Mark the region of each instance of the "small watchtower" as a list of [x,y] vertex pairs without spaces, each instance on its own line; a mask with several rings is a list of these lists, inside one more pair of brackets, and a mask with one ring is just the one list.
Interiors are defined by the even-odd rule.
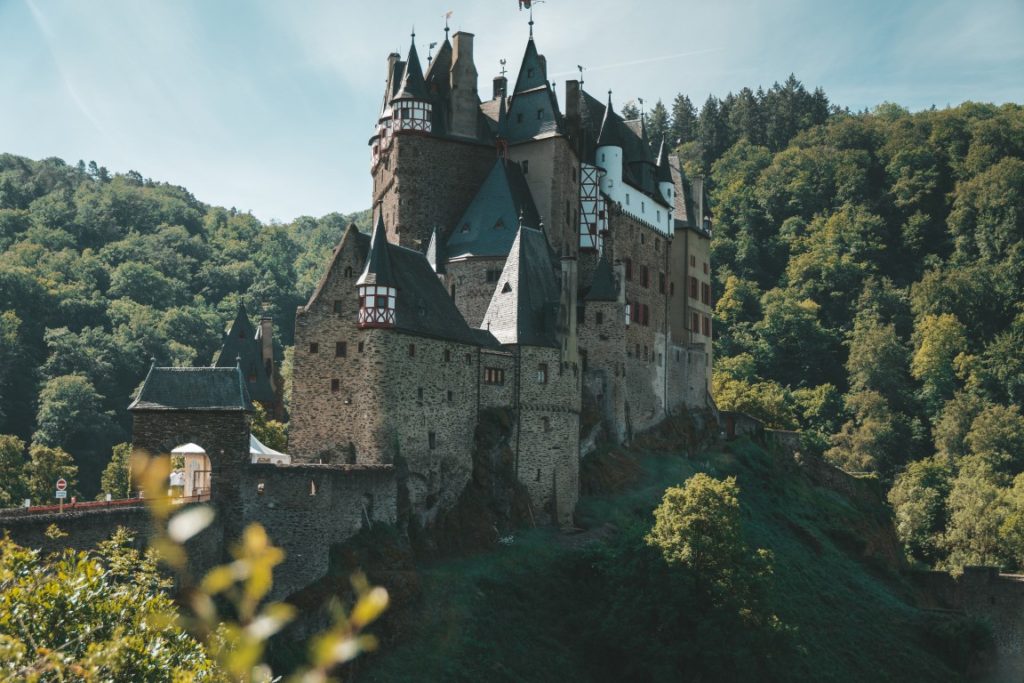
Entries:
[[394,327],[396,323],[396,301],[398,293],[394,278],[390,257],[387,246],[387,238],[382,215],[378,214],[378,219],[371,238],[371,245],[365,268],[356,283],[359,300],[358,323],[359,328],[376,327]]

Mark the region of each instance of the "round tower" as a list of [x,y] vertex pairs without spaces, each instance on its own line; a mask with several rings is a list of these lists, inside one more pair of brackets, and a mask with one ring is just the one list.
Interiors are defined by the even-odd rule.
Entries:
[[611,96],[611,91],[609,91],[607,104],[596,148],[596,158],[597,164],[604,172],[600,180],[600,186],[603,193],[611,195],[617,194],[615,188],[622,184],[623,150],[619,128],[620,122],[612,107]]
[[391,100],[392,118],[392,128],[393,132],[409,131],[432,132],[432,107],[415,45],[415,33],[413,33],[408,57],[399,90]]

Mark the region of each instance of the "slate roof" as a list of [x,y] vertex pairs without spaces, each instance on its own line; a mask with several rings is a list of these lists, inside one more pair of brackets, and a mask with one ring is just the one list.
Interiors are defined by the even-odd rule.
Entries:
[[521,226],[518,231],[504,268],[483,321],[483,326],[502,344],[512,344],[558,348],[559,344],[555,333],[560,293],[552,263],[550,247],[543,231]]
[[611,93],[609,92],[608,104],[604,109],[600,118],[602,122],[596,145],[596,147],[607,146],[614,146],[623,147],[622,132],[622,119],[614,112],[611,100]]
[[498,159],[459,221],[454,227],[446,245],[448,259],[472,256],[505,256],[509,251],[515,239],[520,220],[527,226],[536,227],[540,225],[540,217],[526,181],[518,164],[511,161]]
[[538,52],[532,35],[528,40],[519,72],[508,106],[508,127],[507,138],[511,143],[551,134],[563,133],[562,118],[556,97],[547,78],[546,62]]
[[137,398],[127,408],[132,411],[185,411],[252,412],[252,406],[241,369],[237,367],[155,367],[151,367]]
[[405,99],[428,100],[428,93],[413,36],[412,41],[406,62],[400,88],[394,99]]
[[618,301],[618,292],[611,266],[603,254],[602,254],[594,271],[590,287],[585,297],[586,301]]
[[[470,328],[424,254],[417,251],[388,242],[383,222],[379,217],[372,237],[361,234],[352,225],[348,229],[320,286],[309,303],[316,299],[343,247],[357,249],[366,254],[366,264],[357,284],[375,284],[364,279],[372,276],[376,284],[397,288],[394,329],[407,333],[481,346],[498,347],[497,341],[486,331]],[[346,247],[346,238],[351,234],[355,239]]]
[[276,399],[267,369],[263,361],[260,334],[251,324],[244,304],[239,304],[235,319],[222,338],[222,345],[213,362],[213,367],[234,368],[236,364],[240,364],[243,374],[247,379],[247,387],[250,397],[255,400],[272,404]]
[[656,174],[656,179],[659,183],[664,182],[672,183],[673,181],[669,166],[668,151],[668,146],[664,138],[661,142],[659,151]]

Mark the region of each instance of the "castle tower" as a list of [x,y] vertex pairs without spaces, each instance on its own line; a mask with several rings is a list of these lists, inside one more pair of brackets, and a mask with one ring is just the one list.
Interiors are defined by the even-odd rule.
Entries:
[[395,286],[387,245],[386,232],[382,217],[379,215],[371,240],[370,252],[364,270],[356,282],[359,301],[358,324],[359,328],[376,327],[393,327],[396,323],[396,312],[397,290]]
[[393,131],[416,131],[431,133],[433,112],[415,45],[415,34],[414,32],[400,87],[391,101],[392,119],[392,127]]

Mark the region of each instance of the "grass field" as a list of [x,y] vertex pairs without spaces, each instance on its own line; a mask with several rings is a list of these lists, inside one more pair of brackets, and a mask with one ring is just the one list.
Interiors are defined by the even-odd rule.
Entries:
[[[774,575],[770,598],[774,611],[793,632],[796,645],[777,678],[796,681],[937,681],[962,680],[957,671],[966,654],[959,647],[956,629],[913,607],[909,589],[887,563],[865,557],[864,549],[885,532],[885,510],[879,505],[857,504],[829,490],[813,486],[791,462],[745,440],[687,459],[673,453],[633,452],[625,454],[639,465],[640,476],[623,492],[582,498],[577,517],[588,532],[582,537],[566,536],[552,529],[529,530],[516,536],[511,544],[490,552],[421,566],[422,596],[416,605],[403,607],[404,634],[358,667],[356,681],[610,681],[605,672],[595,668],[589,622],[601,616],[603,596],[594,577],[593,558],[595,544],[613,543],[622,530],[648,523],[665,487],[680,483],[695,472],[704,471],[716,476],[736,476],[740,487],[746,539],[751,547],[768,548],[774,553]],[[622,626],[642,630],[642,622]]]

